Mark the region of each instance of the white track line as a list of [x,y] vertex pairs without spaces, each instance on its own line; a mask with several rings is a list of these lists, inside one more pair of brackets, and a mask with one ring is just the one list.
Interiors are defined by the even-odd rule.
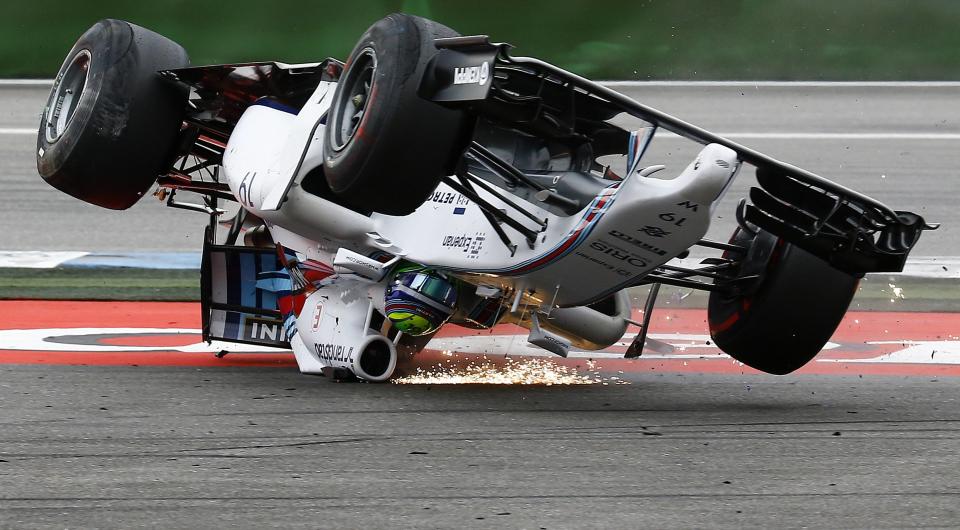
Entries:
[[89,252],[67,251],[0,251],[0,268],[29,268],[48,269],[57,267],[68,261],[80,258],[89,254]]
[[36,135],[38,131],[36,128],[0,128],[0,135]]
[[0,86],[11,86],[18,87],[22,86],[29,87],[50,87],[53,83],[53,79],[0,79]]

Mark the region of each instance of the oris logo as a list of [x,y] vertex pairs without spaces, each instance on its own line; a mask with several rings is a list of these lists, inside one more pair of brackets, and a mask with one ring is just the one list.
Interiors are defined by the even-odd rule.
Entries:
[[479,66],[457,67],[454,68],[454,85],[467,84],[477,84],[482,86],[487,83],[489,76],[489,63],[486,61]]

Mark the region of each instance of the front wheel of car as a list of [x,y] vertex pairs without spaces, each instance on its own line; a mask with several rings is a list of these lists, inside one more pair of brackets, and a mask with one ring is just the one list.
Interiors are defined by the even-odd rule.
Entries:
[[377,22],[367,30],[351,53],[337,86],[324,131],[325,152],[324,171],[330,190],[346,204],[358,209],[394,215],[405,215],[419,207],[444,176],[451,174],[468,141],[469,120],[465,111],[446,108],[420,97],[417,92],[425,69],[437,51],[433,39],[459,36],[456,32],[440,24],[423,18],[402,14],[393,14]]
[[742,285],[736,290],[718,290],[710,293],[708,307],[708,322],[712,338],[720,349],[745,365],[767,373],[782,375],[795,371],[810,361],[820,352],[840,323],[859,285],[859,278],[831,267],[827,262],[800,248],[764,231],[753,234],[738,228],[730,242],[748,250],[744,256],[735,256],[728,251],[723,257],[740,260],[739,276],[757,276],[750,285]]

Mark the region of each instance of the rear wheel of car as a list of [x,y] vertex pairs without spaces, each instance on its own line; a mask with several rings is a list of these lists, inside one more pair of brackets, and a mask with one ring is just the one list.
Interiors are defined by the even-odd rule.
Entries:
[[456,32],[442,25],[423,18],[401,14],[393,14],[377,22],[367,30],[351,53],[337,86],[324,133],[326,155],[324,169],[327,181],[334,194],[355,208],[394,215],[405,215],[416,209],[436,187],[441,177],[450,173],[466,147],[469,127],[468,116],[464,111],[446,108],[420,97],[417,93],[423,73],[437,50],[433,39],[459,36]]
[[37,165],[40,175],[52,186],[79,199],[110,209],[126,209],[133,205],[150,187],[171,161],[186,108],[187,89],[162,80],[156,71],[189,66],[189,59],[183,47],[160,35],[125,21],[106,19],[98,22],[83,34],[71,50],[57,75],[41,119],[37,145]]
[[[735,359],[760,371],[781,375],[797,370],[815,357],[825,345],[840,323],[858,287],[859,279],[832,267],[826,262],[804,250],[763,231],[753,235],[739,228],[730,242],[750,250],[740,263],[741,275],[756,273],[759,277],[753,284],[736,291],[715,291],[710,294],[708,308],[708,321],[711,335],[718,347]],[[728,252],[725,257],[736,258]]]

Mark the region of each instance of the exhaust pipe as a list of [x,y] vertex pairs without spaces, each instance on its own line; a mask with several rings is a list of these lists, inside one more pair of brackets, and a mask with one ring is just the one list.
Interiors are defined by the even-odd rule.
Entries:
[[359,353],[355,356],[352,363],[348,368],[360,379],[373,382],[385,382],[392,376],[397,364],[397,353],[395,345],[389,340],[380,334],[372,334],[367,336],[357,349]]

